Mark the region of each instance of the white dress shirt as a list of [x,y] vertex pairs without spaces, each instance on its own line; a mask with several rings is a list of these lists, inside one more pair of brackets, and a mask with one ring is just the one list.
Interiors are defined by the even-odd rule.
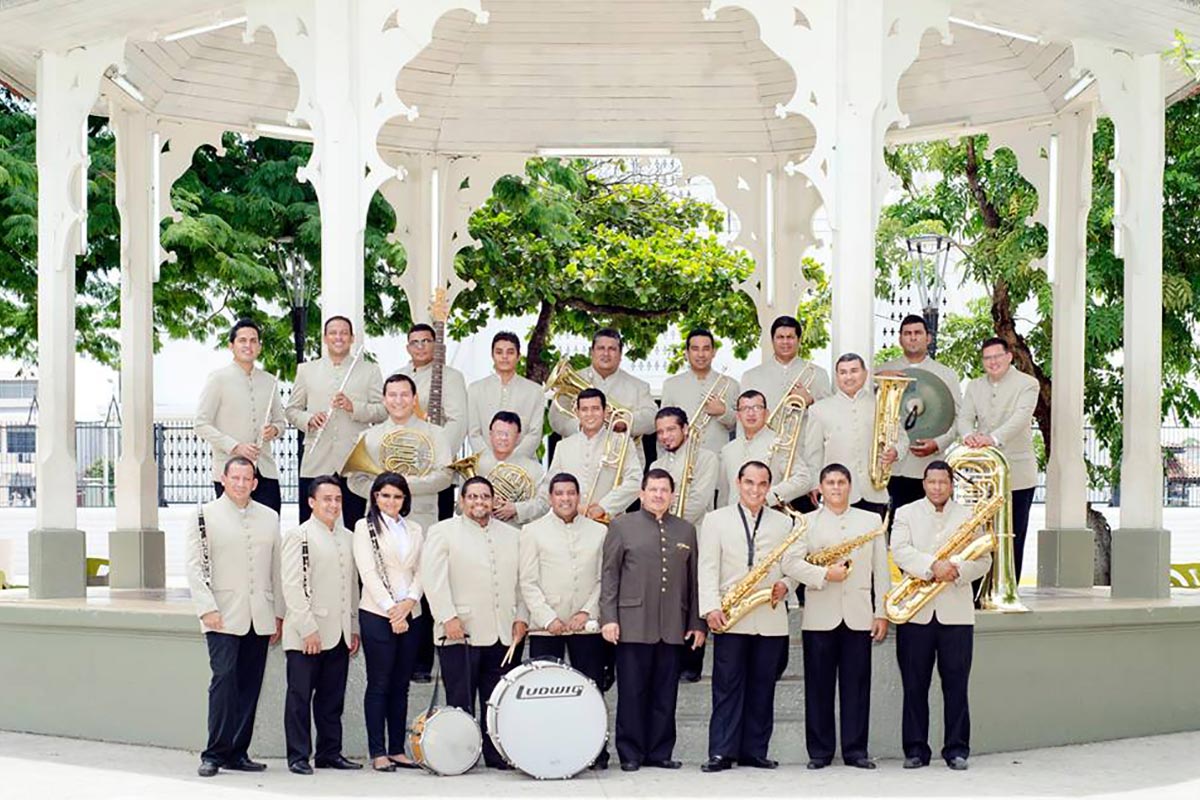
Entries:
[[416,603],[410,613],[414,617],[420,616],[422,589],[418,574],[420,553],[423,540],[420,524],[401,518],[395,520],[381,514],[384,525],[377,531],[380,557],[387,579],[386,585],[380,574],[366,519],[361,519],[356,523],[353,535],[354,559],[363,584],[359,609],[385,617],[389,610],[400,601],[407,598]]

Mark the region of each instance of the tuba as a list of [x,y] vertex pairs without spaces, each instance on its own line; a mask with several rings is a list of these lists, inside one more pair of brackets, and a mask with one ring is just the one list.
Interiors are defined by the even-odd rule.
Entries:
[[887,449],[895,446],[899,433],[899,419],[902,408],[901,400],[908,385],[914,382],[912,378],[887,375],[880,375],[875,377],[878,387],[875,402],[874,424],[869,462],[869,477],[873,487],[878,490],[886,489],[891,476],[891,465],[883,465],[882,456]]
[[782,560],[788,551],[806,532],[807,522],[799,512],[786,508],[793,519],[793,527],[788,536],[721,596],[721,610],[725,615],[727,620],[725,625],[712,633],[723,633],[731,629],[735,624],[760,605],[771,602],[772,587],[758,588],[760,583],[765,579],[775,564]]
[[[492,485],[496,494],[507,501],[515,503],[530,500],[534,496],[536,488],[531,477],[525,469],[517,465],[501,461],[485,476]],[[467,479],[478,475],[478,466],[482,454],[476,453],[450,463],[448,468]]]
[[[553,394],[551,402],[562,412],[570,416],[574,416],[576,399],[584,389],[593,388],[593,384],[578,371],[571,367],[567,358],[562,358],[554,367],[544,385],[545,392]],[[611,419],[618,410],[628,411],[606,394],[607,417]]]
[[[612,468],[615,472],[614,487],[621,483],[625,463],[631,439],[632,415],[629,411],[622,408],[614,408],[608,427],[603,450],[592,482],[585,500],[581,507],[585,511],[593,502],[601,474],[607,468]],[[625,422],[625,430],[621,432],[614,432],[613,428],[619,422]],[[608,519],[604,519],[600,522],[607,524]]]
[[434,469],[435,453],[434,441],[429,436],[419,431],[408,428],[397,428],[384,435],[380,443],[377,458],[368,451],[365,436],[361,436],[339,471],[343,475],[353,472],[360,472],[373,477],[385,472],[395,472],[408,478],[423,477]]

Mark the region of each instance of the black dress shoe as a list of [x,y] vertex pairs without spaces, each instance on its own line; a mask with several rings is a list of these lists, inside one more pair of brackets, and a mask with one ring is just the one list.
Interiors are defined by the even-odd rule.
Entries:
[[313,767],[306,761],[296,761],[289,763],[288,768],[292,773],[302,775],[313,775]]
[[947,765],[950,769],[958,771],[964,771],[968,769],[968,762],[966,757],[955,757],[946,760]]
[[928,763],[921,758],[916,756],[905,757],[903,764],[903,769],[913,769],[922,768],[928,766]]
[[818,770],[829,766],[831,762],[829,761],[812,759],[807,762],[807,769],[812,770]]
[[876,763],[868,757],[860,757],[858,758],[848,759],[844,762],[846,765],[861,769],[876,769]]
[[665,760],[647,760],[643,762],[643,766],[666,769],[679,769],[682,765],[680,761],[671,759]]
[[424,684],[431,683],[432,679],[432,676],[430,672],[414,672],[409,682]]
[[265,771],[267,767],[266,763],[256,762],[245,756],[233,762],[225,765],[225,769],[232,770],[250,772],[258,772]]
[[733,759],[727,757],[717,756],[713,756],[706,761],[701,767],[702,772],[711,773],[723,771],[731,769],[733,765]]
[[198,775],[201,777],[212,777],[218,774],[220,766],[217,762],[206,760],[202,760],[197,770]]
[[680,673],[680,680],[692,683],[699,682],[701,678],[701,673],[698,671],[688,670]]
[[737,764],[741,766],[765,769],[774,769],[778,767],[778,762],[772,759],[756,757],[745,757],[737,759]]
[[609,765],[610,757],[608,751],[603,751],[588,768],[592,770],[607,770]]
[[351,770],[361,769],[364,766],[360,763],[352,761],[341,755],[332,758],[317,760],[315,766],[322,769]]
[[627,772],[634,772],[640,770],[640,765],[636,762],[621,762],[620,767],[622,771]]

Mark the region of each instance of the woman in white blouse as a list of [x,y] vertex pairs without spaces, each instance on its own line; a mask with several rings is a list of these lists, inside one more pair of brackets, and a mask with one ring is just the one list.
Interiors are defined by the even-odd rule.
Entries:
[[356,524],[353,535],[353,553],[363,586],[359,610],[361,635],[366,661],[367,683],[364,706],[370,756],[374,770],[391,772],[399,768],[418,768],[404,754],[408,712],[408,693],[418,649],[417,633],[410,631],[410,624],[421,612],[422,589],[417,574],[423,536],[419,524],[406,519],[412,504],[408,483],[402,475],[385,471],[376,478],[369,492],[367,516]]

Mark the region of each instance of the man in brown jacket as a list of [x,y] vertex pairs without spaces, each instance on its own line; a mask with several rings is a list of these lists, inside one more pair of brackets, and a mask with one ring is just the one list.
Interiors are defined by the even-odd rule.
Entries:
[[617,689],[616,747],[623,771],[635,771],[643,765],[671,769],[679,768],[681,762],[671,759],[676,737],[675,723],[679,662],[687,638],[694,649],[703,645],[707,628],[699,612],[697,573],[698,551],[695,526],[669,513],[675,485],[668,471],[651,468],[641,483],[641,510],[615,518],[605,539],[600,604],[603,637],[617,646]]

